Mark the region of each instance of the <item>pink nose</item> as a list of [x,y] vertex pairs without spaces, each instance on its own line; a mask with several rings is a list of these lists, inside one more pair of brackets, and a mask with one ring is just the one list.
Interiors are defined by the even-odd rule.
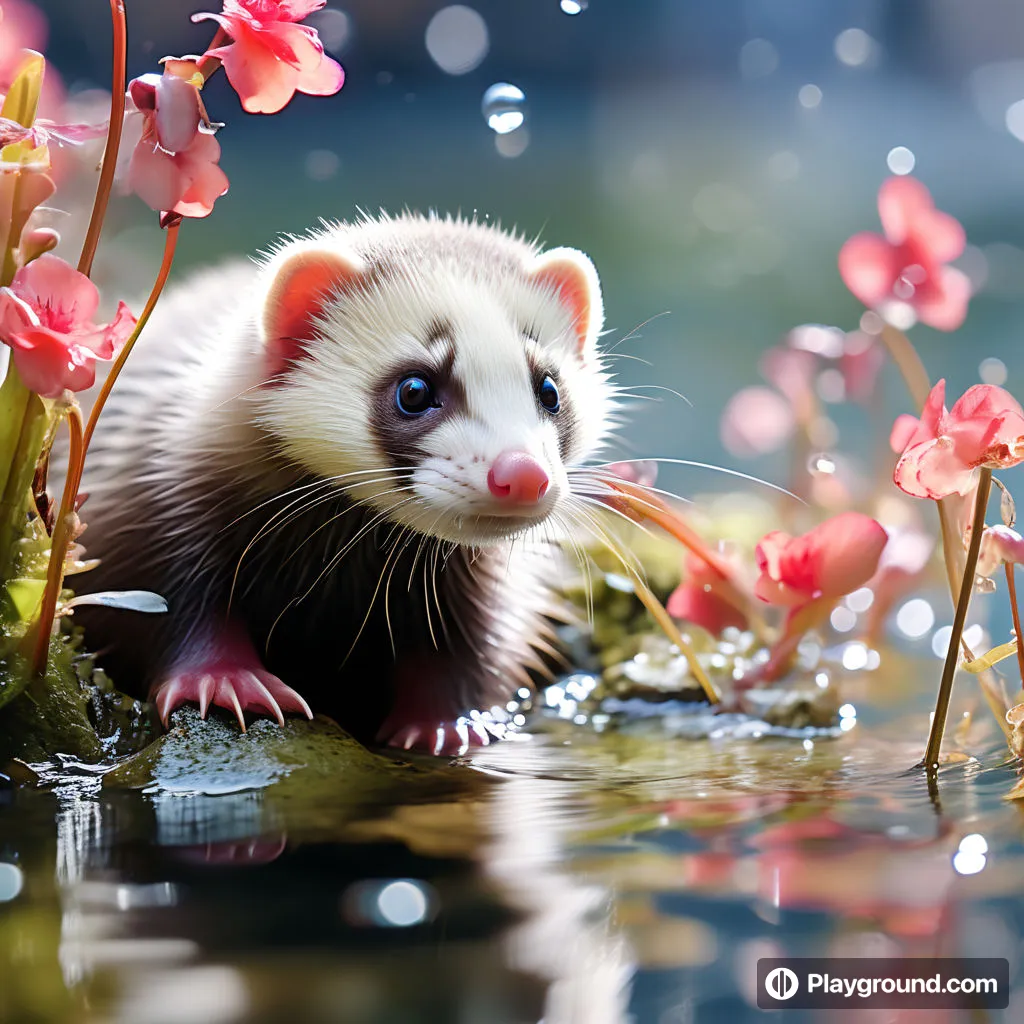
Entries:
[[534,457],[524,451],[509,450],[499,454],[488,473],[487,480],[490,491],[496,497],[514,504],[529,505],[538,503],[549,488],[549,478],[547,472]]

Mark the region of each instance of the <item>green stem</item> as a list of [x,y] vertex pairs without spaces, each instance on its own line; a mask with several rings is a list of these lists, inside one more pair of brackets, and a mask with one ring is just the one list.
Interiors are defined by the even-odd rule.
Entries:
[[28,510],[27,501],[39,453],[46,433],[47,411],[42,401],[24,386],[12,364],[0,391],[0,435],[10,439],[9,457],[4,458],[0,470],[2,485],[0,492],[0,584],[10,579],[16,564],[16,544],[23,534],[25,518]]
[[921,765],[931,773],[937,771],[944,730],[950,702],[954,677],[959,660],[961,641],[974,584],[976,568],[984,529],[984,521],[991,488],[992,470],[984,466],[980,471],[977,493],[974,509],[972,530],[965,568],[959,591],[952,629],[924,759]]
[[38,619],[32,667],[34,677],[41,677],[45,672],[50,638],[58,600],[63,585],[67,551],[78,520],[74,508],[82,473],[84,459],[83,424],[80,407],[74,401],[67,409],[70,440],[67,475],[53,532],[45,586]]

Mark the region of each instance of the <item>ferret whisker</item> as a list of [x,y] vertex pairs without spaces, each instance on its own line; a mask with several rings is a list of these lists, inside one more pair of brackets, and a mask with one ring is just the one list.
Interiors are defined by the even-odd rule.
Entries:
[[[697,461],[663,457],[645,457],[643,461],[677,465],[709,470],[749,481],[791,498],[806,506],[807,502],[797,495],[777,484],[738,470]],[[605,463],[605,468],[614,463]]]
[[[622,478],[614,473],[606,471],[598,467],[587,466],[571,471],[570,478],[595,481],[605,486],[601,494],[614,495],[621,492],[616,488],[615,483],[621,484]],[[645,483],[631,483],[632,488],[655,494],[661,495],[673,501],[685,504],[693,504],[693,500],[667,490]]]
[[[304,537],[294,550],[282,564],[286,565],[299,554],[303,547],[312,541],[317,534],[334,525],[346,515],[358,510],[360,506],[352,504],[345,507]],[[375,497],[382,498],[409,491],[413,489],[413,485],[404,485],[381,493]],[[316,507],[331,500],[331,496],[328,496],[300,511],[309,511]],[[281,523],[274,529],[278,529],[285,524]],[[385,509],[383,515],[388,514]]]
[[630,385],[629,390],[616,391],[616,395],[621,395],[629,397],[641,397],[630,395],[630,391],[643,390],[659,390],[664,391],[683,401],[691,408],[694,408],[693,403],[687,396],[672,388],[661,385],[644,385]]
[[[364,617],[350,648],[342,660],[341,665],[345,664],[357,645],[369,620],[386,573],[389,583],[394,567],[391,565],[391,572],[388,571],[391,560],[398,548],[397,540],[387,552],[384,565],[379,576],[376,586],[370,599]],[[385,609],[389,638],[392,648],[392,654],[394,657],[394,638],[386,606]],[[400,530],[398,540],[402,540],[402,534],[408,529],[400,524],[396,524],[385,543],[387,544],[395,530]]]
[[666,310],[653,315],[636,326],[611,347],[605,350],[605,355],[614,353],[617,348],[628,341],[633,340],[639,337],[638,332],[654,321],[669,315],[671,311]]
[[608,504],[604,501],[591,495],[583,493],[577,493],[574,497],[589,508],[593,508],[599,512],[612,515],[622,520],[631,527],[640,531],[648,536],[656,536],[645,523],[639,522],[615,506]]

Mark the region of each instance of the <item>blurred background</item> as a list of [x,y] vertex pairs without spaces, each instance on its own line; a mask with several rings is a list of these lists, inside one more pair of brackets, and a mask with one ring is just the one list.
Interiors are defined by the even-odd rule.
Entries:
[[[328,100],[299,95],[272,120],[244,113],[221,74],[205,92],[212,118],[227,123],[219,136],[231,189],[208,220],[186,225],[180,266],[257,250],[278,232],[306,229],[321,217],[350,218],[362,209],[463,211],[590,252],[603,277],[610,339],[624,356],[615,367],[625,383],[671,385],[693,404],[653,390],[637,407],[620,452],[718,462],[782,480],[783,456],[744,463],[719,442],[719,418],[731,393],[758,380],[757,356],[795,326],[813,321],[855,330],[863,310],[838,279],[835,254],[852,232],[879,229],[875,194],[886,175],[912,171],[966,227],[970,244],[961,264],[979,291],[963,329],[949,336],[918,326],[912,331],[933,376],[946,375],[954,395],[978,379],[982,359],[992,382],[1021,389],[1024,370],[1017,356],[1024,305],[1024,6],[1012,0],[643,0],[629,4],[607,0],[480,0],[452,7],[435,0],[335,0],[311,21],[348,73],[343,92]],[[106,5],[99,0],[42,0],[52,26],[48,51],[73,93],[106,85],[110,45]],[[132,4],[129,76],[151,71],[165,54],[203,52],[213,26],[188,22],[200,0]],[[134,198],[116,208],[105,242],[124,290],[147,290],[162,246],[153,216]],[[828,410],[843,432],[820,446],[865,450],[885,437],[888,421],[869,431],[863,410],[838,404]],[[725,485],[701,470],[675,470],[662,479],[685,494]],[[902,384],[888,368],[883,375],[887,415],[909,405]],[[826,380],[821,389],[824,400],[837,398]]]

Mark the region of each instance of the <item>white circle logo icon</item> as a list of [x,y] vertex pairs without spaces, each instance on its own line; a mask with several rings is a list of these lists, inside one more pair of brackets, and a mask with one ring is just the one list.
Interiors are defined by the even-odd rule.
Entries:
[[777,1000],[787,1000],[795,995],[799,987],[799,982],[797,974],[786,967],[778,967],[770,972],[765,979],[765,988],[768,995]]

